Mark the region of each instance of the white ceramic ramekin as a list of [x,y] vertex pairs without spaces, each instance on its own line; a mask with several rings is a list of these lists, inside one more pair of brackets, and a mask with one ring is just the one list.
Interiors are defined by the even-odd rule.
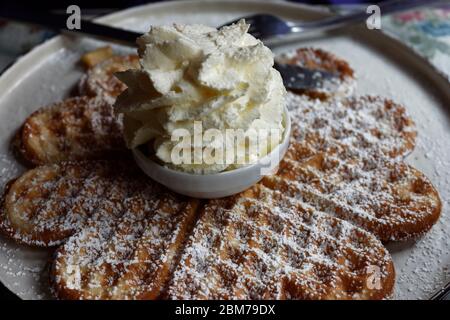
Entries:
[[273,151],[255,163],[234,170],[211,174],[194,174],[178,171],[165,167],[151,159],[137,148],[132,150],[135,160],[138,165],[148,176],[172,190],[181,194],[197,198],[220,198],[238,193],[248,188],[261,180],[264,175],[263,172],[267,172],[276,168],[288,149],[291,130],[291,124],[288,110],[285,107],[284,116],[285,130],[283,136],[282,142],[272,150]]

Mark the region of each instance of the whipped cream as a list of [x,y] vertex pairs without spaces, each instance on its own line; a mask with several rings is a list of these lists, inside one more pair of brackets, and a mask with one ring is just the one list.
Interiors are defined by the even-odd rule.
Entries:
[[[179,141],[172,141],[177,129],[183,129],[194,136],[195,123],[201,122],[202,130],[214,129],[225,136],[226,129],[241,129],[247,133],[263,129],[268,130],[274,129],[283,132],[284,128],[283,117],[286,93],[281,76],[273,67],[273,53],[263,43],[247,33],[249,26],[243,20],[238,23],[218,30],[202,25],[179,25],[154,27],[146,34],[137,39],[141,69],[118,73],[117,77],[127,85],[128,89],[119,96],[115,104],[116,111],[124,115],[124,135],[129,148],[135,148],[141,145],[150,143],[157,158],[170,167],[183,171],[194,173],[212,173],[232,169],[242,165],[235,162],[213,163],[204,159],[200,162],[193,159],[192,163],[174,163],[172,154]],[[281,133],[276,142],[258,144],[258,148],[247,154],[249,159],[259,158],[270,152],[282,139]],[[219,142],[201,141],[193,143],[196,148],[204,149]],[[232,139],[225,139],[220,142],[227,146],[236,141]]]

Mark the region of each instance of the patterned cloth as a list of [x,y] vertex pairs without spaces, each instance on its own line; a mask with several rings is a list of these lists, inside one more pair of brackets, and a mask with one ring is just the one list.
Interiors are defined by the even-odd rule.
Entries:
[[450,80],[450,4],[432,9],[426,9],[416,10],[385,17],[382,22],[382,29],[386,32],[407,44],[419,54],[425,57],[435,68],[441,72]]

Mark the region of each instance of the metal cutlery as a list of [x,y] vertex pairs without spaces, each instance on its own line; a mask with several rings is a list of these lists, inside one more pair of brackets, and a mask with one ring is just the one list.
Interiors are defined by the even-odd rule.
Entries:
[[[28,23],[40,25],[71,36],[85,36],[95,38],[100,40],[109,41],[123,45],[136,47],[136,39],[143,34],[136,32],[108,26],[85,20],[82,20],[80,30],[68,30],[66,27],[66,21],[67,17],[64,15],[47,13],[37,14],[33,14],[29,12],[18,12],[10,11],[6,13],[1,13],[2,17]],[[326,83],[333,83],[333,79],[338,79],[338,75],[333,73],[320,70],[310,69],[299,66],[276,63],[274,67],[280,71],[286,88],[295,90],[321,88],[326,80],[331,80]]]

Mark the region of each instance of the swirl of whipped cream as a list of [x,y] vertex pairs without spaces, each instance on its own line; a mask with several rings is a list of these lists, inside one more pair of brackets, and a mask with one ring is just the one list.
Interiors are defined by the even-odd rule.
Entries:
[[[140,62],[141,68],[137,70],[130,70],[116,74],[118,78],[126,84],[128,89],[119,96],[115,104],[116,111],[124,116],[124,135],[129,149],[151,142],[156,156],[165,164],[179,170],[194,173],[210,173],[233,169],[241,165],[231,163],[210,163],[174,164],[172,160],[172,151],[178,142],[171,139],[176,129],[185,129],[194,135],[194,121],[201,121],[202,130],[214,129],[224,133],[228,129],[243,129],[244,131],[264,129],[269,130],[273,129],[284,130],[283,114],[286,93],[280,74],[273,67],[273,53],[263,43],[247,33],[249,26],[243,20],[238,23],[218,30],[202,25],[181,25],[154,27],[147,33],[138,39]],[[277,142],[261,146],[252,157],[262,157],[281,142],[281,134]],[[201,142],[199,147],[207,148],[208,142]]]

